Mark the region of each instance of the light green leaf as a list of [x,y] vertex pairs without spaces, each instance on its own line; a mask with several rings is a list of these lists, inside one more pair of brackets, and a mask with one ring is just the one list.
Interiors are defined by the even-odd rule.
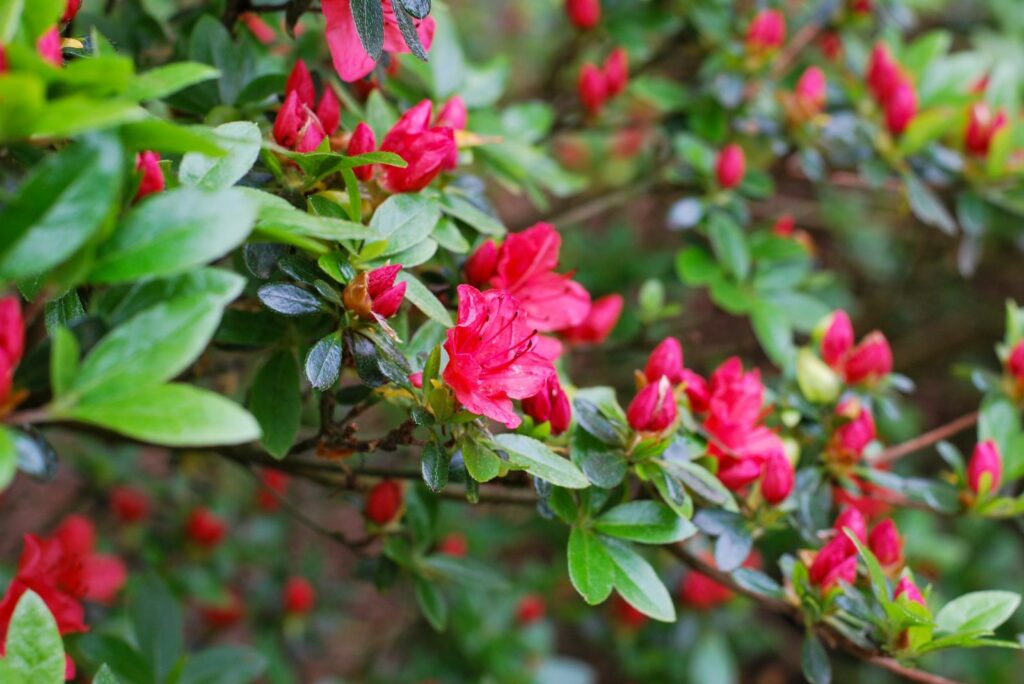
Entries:
[[1020,595],[1013,592],[992,590],[974,592],[963,595],[947,603],[937,614],[935,622],[938,630],[948,634],[979,631],[993,631],[1010,618],[1019,606],[1021,599]]
[[722,212],[715,212],[710,215],[707,228],[712,247],[719,262],[740,281],[745,280],[749,274],[751,261],[749,248],[741,227],[731,218]]
[[573,489],[580,489],[588,487],[590,483],[584,474],[570,461],[556,455],[539,441],[523,435],[509,434],[501,434],[494,438],[494,443],[501,449],[507,452],[513,466],[524,470],[555,485]]
[[593,525],[595,531],[615,537],[648,544],[669,544],[684,540],[697,532],[696,526],[688,520],[683,519],[665,505],[652,501],[631,501],[615,507],[595,519]]
[[59,327],[51,335],[52,339],[51,354],[51,384],[54,396],[59,397],[66,393],[72,384],[77,373],[80,352],[78,342],[74,334],[64,327]]
[[22,682],[37,684],[64,684],[65,658],[63,645],[56,621],[42,599],[33,590],[26,590],[19,599],[11,618],[7,633],[5,663],[8,671],[15,673]]
[[279,459],[287,454],[294,441],[300,426],[302,402],[299,377],[299,367],[291,350],[282,349],[273,354],[261,368],[254,379],[249,398],[249,409],[260,425],[263,434],[261,442],[269,453]]
[[241,121],[219,125],[215,130],[218,145],[227,151],[227,155],[219,157],[211,157],[198,153],[188,153],[182,160],[179,170],[179,180],[184,185],[195,186],[212,190],[217,190],[231,187],[245,176],[258,158],[263,138],[256,123]]
[[628,544],[604,537],[599,537],[601,542],[610,557],[615,568],[614,586],[625,600],[636,609],[654,619],[665,622],[673,622],[675,618],[675,609],[670,594],[650,564],[632,549]]
[[106,664],[103,664],[93,680],[93,684],[120,684],[117,678]]
[[6,428],[0,427],[0,493],[9,486],[16,474],[18,465],[18,455],[13,436]]
[[159,99],[183,89],[191,85],[219,77],[220,73],[217,69],[209,65],[193,62],[178,62],[155,68],[145,73],[137,75],[130,85],[125,93],[126,98],[138,101],[145,101]]
[[388,245],[382,256],[394,255],[418,245],[429,237],[441,216],[441,210],[437,202],[421,195],[407,194],[399,194],[391,197],[379,206],[371,219],[370,226],[388,241]]
[[48,102],[32,123],[31,130],[33,137],[68,137],[92,131],[96,131],[147,118],[149,114],[146,110],[133,103],[115,100],[102,100],[80,95],[75,95]]
[[478,482],[487,482],[498,476],[501,472],[503,462],[492,450],[483,445],[476,442],[468,440],[462,443],[462,456],[466,469],[471,477]]
[[403,270],[397,276],[398,282],[407,282],[407,287],[405,297],[414,305],[427,316],[448,328],[454,326],[450,314],[444,306],[426,286],[410,272]]

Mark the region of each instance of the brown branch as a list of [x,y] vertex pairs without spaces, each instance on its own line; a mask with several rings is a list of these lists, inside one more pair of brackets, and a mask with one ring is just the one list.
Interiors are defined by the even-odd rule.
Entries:
[[784,75],[786,71],[795,59],[803,50],[809,44],[815,40],[821,30],[821,26],[813,22],[804,26],[795,34],[790,42],[775,61],[770,72],[772,79],[777,79]]
[[[924,684],[961,684],[960,682],[901,664],[896,659],[866,649],[851,640],[829,624],[820,622],[812,626],[818,636],[826,643],[864,661],[887,670],[909,681],[920,682]],[[680,544],[663,547],[691,569],[705,575],[725,587],[756,602],[760,607],[787,617],[799,626],[804,624],[803,614],[798,607],[790,603],[768,597],[740,586],[731,575],[706,562]]]
[[871,460],[872,464],[888,463],[899,459],[909,454],[925,448],[950,437],[976,424],[979,417],[978,411],[974,411],[958,418],[948,423],[902,443],[888,448],[883,451],[876,457]]

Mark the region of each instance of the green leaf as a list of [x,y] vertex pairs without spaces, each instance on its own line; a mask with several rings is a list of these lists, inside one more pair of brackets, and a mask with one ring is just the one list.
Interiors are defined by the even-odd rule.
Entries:
[[232,189],[211,192],[192,188],[178,188],[149,197],[127,215],[112,237],[101,245],[88,280],[95,283],[109,283],[170,275],[186,271],[220,258],[243,242],[252,228],[255,218],[255,209],[242,193]]
[[191,153],[184,155],[179,168],[179,180],[183,185],[194,186],[211,190],[219,190],[231,187],[244,177],[252,167],[259,155],[262,142],[262,136],[258,126],[253,122],[240,121],[221,125],[214,129],[218,145],[226,151],[225,156],[209,157],[200,153]]
[[831,667],[827,654],[821,642],[813,632],[808,632],[803,642],[801,650],[801,664],[804,675],[811,684],[830,684],[832,676]]
[[432,238],[447,250],[459,254],[467,254],[470,249],[470,245],[454,222],[449,217],[443,217],[437,224],[432,233]]
[[259,424],[262,432],[261,442],[269,453],[279,459],[285,456],[294,442],[300,426],[302,402],[298,366],[291,350],[282,349],[274,353],[260,369],[255,378],[249,395],[249,409]]
[[779,367],[784,369],[789,367],[795,359],[796,351],[793,342],[793,332],[788,323],[785,313],[773,304],[763,301],[759,301],[754,305],[751,315],[751,323],[757,338],[762,348],[771,360]]
[[51,100],[33,120],[31,130],[34,137],[68,137],[109,128],[123,124],[144,119],[150,116],[146,110],[133,103],[114,100],[104,100],[78,95],[74,95],[55,100]]
[[672,599],[665,586],[649,563],[627,544],[605,537],[599,537],[600,541],[607,552],[615,568],[614,586],[625,600],[636,609],[654,619],[664,622],[674,622],[676,615]]
[[139,650],[154,670],[157,681],[165,681],[170,672],[184,654],[184,625],[181,604],[162,581],[150,572],[140,578],[131,601],[127,604]]
[[307,379],[314,388],[323,391],[332,387],[340,375],[343,351],[342,339],[339,333],[334,332],[319,340],[309,351],[305,360],[305,371]]
[[407,282],[407,287],[405,297],[422,312],[430,318],[448,328],[454,325],[450,314],[444,306],[426,286],[410,272],[402,270],[395,279],[400,282]]
[[326,308],[317,295],[290,283],[270,283],[260,287],[257,292],[258,299],[269,309],[280,314],[290,316],[301,316],[324,312]]
[[487,482],[498,476],[501,472],[503,462],[492,450],[476,441],[467,440],[462,443],[461,449],[464,464],[470,476],[478,482]]
[[873,594],[878,602],[884,607],[888,606],[891,602],[889,589],[885,573],[874,554],[865,546],[853,531],[845,527],[842,532],[854,543],[867,568]]
[[669,544],[681,541],[696,533],[697,529],[691,522],[680,517],[668,507],[653,501],[631,501],[613,508],[594,520],[593,525],[595,531],[611,536],[647,544]]
[[991,632],[1008,620],[1014,613],[1022,600],[1018,593],[992,590],[968,593],[949,602],[940,610],[935,619],[936,626],[939,631],[950,634],[978,631]]
[[267,668],[267,658],[254,648],[246,646],[231,645],[213,647],[190,656],[181,671],[180,676],[174,684],[250,684],[259,681]]
[[1011,449],[1011,442],[1016,435],[1021,432],[1021,420],[1017,407],[1007,398],[1000,395],[993,395],[986,398],[983,402],[979,413],[978,436],[979,441],[991,439],[997,443],[1001,454],[1006,455]]
[[241,407],[221,395],[185,384],[166,384],[141,388],[112,395],[86,396],[78,404],[56,411],[57,417],[99,426],[138,440],[168,446],[201,446],[243,443],[259,439],[261,434],[258,422]]
[[910,172],[903,176],[906,185],[907,197],[912,213],[922,222],[940,229],[943,232],[951,235],[956,233],[956,223],[942,202],[927,185]]
[[18,456],[13,435],[7,428],[0,428],[0,492],[6,489],[13,480],[16,474],[18,466]]
[[479,232],[487,235],[500,236],[506,234],[506,229],[499,219],[483,211],[464,198],[451,194],[444,194],[441,199],[441,206],[445,213],[465,223]]
[[441,491],[448,483],[450,457],[438,443],[431,441],[426,445],[421,456],[421,468],[424,481],[430,489],[436,493]]
[[421,577],[416,577],[414,581],[415,593],[418,605],[431,626],[438,632],[444,631],[447,623],[448,608],[440,588],[436,585]]
[[6,653],[3,661],[7,671],[14,673],[25,683],[42,684],[62,684],[65,680],[65,658],[63,645],[56,621],[43,600],[33,590],[26,590],[19,599],[10,619],[6,640]]
[[73,144],[57,154],[49,155],[33,169],[16,196],[0,213],[0,279],[16,279],[40,273],[64,261],[96,233],[111,213],[113,204],[120,192],[122,181],[122,150],[116,138],[105,136],[93,136]]
[[130,123],[121,127],[120,132],[122,142],[128,149],[138,151],[151,150],[165,153],[180,154],[191,152],[198,152],[212,156],[222,156],[226,153],[217,143],[217,139],[212,129],[200,126],[184,126],[154,117],[146,120]]
[[353,356],[357,372],[363,383],[370,387],[378,387],[390,382],[409,387],[408,375],[412,372],[406,360],[390,339],[367,329],[362,333],[349,333],[346,338]]
[[117,326],[140,312],[170,300],[194,296],[203,296],[224,307],[241,293],[245,285],[245,279],[236,273],[216,268],[202,268],[166,278],[146,281],[109,289],[93,299],[92,313],[101,316],[112,326]]
[[576,590],[589,605],[597,605],[606,600],[612,591],[614,581],[615,569],[610,556],[596,535],[582,528],[574,527],[570,534],[567,553],[570,580]]
[[749,274],[751,261],[749,249],[742,229],[736,222],[723,212],[715,212],[710,215],[707,228],[709,237],[716,257],[723,266],[740,281],[745,280]]
[[369,56],[376,62],[380,59],[383,47],[384,33],[384,19],[382,5],[378,0],[351,0],[350,5],[353,18],[361,44]]
[[[573,429],[570,436],[570,455],[574,463],[579,466],[590,482],[599,487],[609,489],[619,485],[625,477],[628,467],[624,452],[619,448],[606,444],[578,424]],[[594,406],[587,401],[587,406]]]
[[662,464],[667,474],[676,478],[700,499],[724,508],[729,511],[737,512],[738,508],[732,493],[725,487],[717,477],[698,464],[686,461],[667,461]]
[[730,650],[727,640],[724,635],[718,632],[705,630],[692,648],[688,669],[689,681],[701,684],[734,684],[741,681],[735,659]]
[[177,62],[155,68],[145,73],[137,75],[124,94],[126,98],[138,101],[145,101],[159,99],[183,89],[191,85],[219,77],[221,73],[215,68],[208,65],[194,62]]
[[78,642],[79,649],[92,661],[105,663],[108,668],[123,682],[130,684],[136,682],[151,682],[156,681],[152,668],[143,655],[138,652],[135,648],[122,638],[92,632],[80,638]]
[[394,15],[396,19],[401,34],[406,45],[415,56],[424,61],[427,61],[427,54],[420,40],[414,23],[412,19],[406,12],[403,7],[392,5]]
[[437,202],[421,195],[413,194],[398,194],[389,198],[376,209],[369,226],[388,241],[388,246],[381,256],[394,255],[411,248],[426,240],[432,233],[441,216],[441,209]]
[[120,684],[117,678],[106,664],[103,664],[93,679],[93,684]]
[[457,557],[446,554],[437,553],[424,558],[421,562],[421,568],[424,575],[442,578],[463,586],[470,586],[481,589],[505,590],[510,586],[507,580],[489,566],[475,559],[464,557]]
[[523,435],[509,434],[502,434],[494,437],[494,444],[508,453],[512,466],[525,470],[536,477],[543,479],[555,485],[573,489],[580,489],[590,486],[589,480],[572,462],[553,453],[542,442]]
[[0,43],[10,43],[15,36],[20,22],[25,0],[0,0]]
[[51,383],[54,396],[59,397],[67,392],[74,380],[78,369],[79,355],[79,346],[76,338],[66,327],[56,328],[52,334],[51,361]]

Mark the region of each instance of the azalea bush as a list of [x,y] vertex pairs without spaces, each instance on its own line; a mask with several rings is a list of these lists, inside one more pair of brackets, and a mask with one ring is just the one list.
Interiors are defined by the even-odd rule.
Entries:
[[1019,668],[1024,454],[1024,296],[1024,125],[1020,122],[1024,24],[1013,0],[958,4],[920,0],[735,1],[523,0],[505,3],[411,0],[0,0],[0,589],[0,682],[502,682],[1013,681]]

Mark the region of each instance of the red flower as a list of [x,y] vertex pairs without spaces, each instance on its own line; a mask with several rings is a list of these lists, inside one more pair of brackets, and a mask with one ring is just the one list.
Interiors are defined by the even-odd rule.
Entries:
[[513,410],[512,399],[524,399],[539,393],[554,370],[549,360],[536,352],[536,329],[530,326],[526,312],[514,296],[503,290],[492,290],[482,293],[468,285],[460,285],[458,289],[459,301],[456,327],[448,331],[444,348],[450,358],[442,378],[454,390],[457,400],[470,412],[502,422],[509,428],[518,427],[522,420]]
[[749,26],[746,35],[745,41],[749,52],[754,53],[763,53],[779,48],[785,42],[786,25],[785,18],[782,13],[776,10],[763,10],[756,15]]
[[224,538],[227,532],[227,526],[223,519],[204,507],[199,507],[191,512],[186,523],[186,534],[193,542],[207,549],[211,549],[217,546]]
[[[365,122],[360,122],[356,127],[349,140],[346,152],[348,156],[355,156],[372,152],[376,149],[376,139],[373,131]],[[356,167],[352,168],[358,179],[366,182],[372,177],[375,165],[369,164]]]
[[895,524],[891,518],[886,518],[877,524],[871,531],[869,538],[869,547],[882,566],[887,567],[898,566],[902,561],[903,554],[902,549],[903,543]]
[[637,630],[643,627],[649,619],[646,615],[634,607],[620,596],[616,593],[611,603],[611,611],[614,621],[621,626],[630,630]]
[[839,535],[847,540],[852,550],[856,550],[855,546],[845,534],[844,529],[849,529],[862,543],[867,543],[867,523],[862,512],[854,507],[850,506],[843,509],[834,522],[833,528]]
[[997,491],[1001,482],[1002,468],[1002,459],[997,444],[990,439],[977,444],[967,466],[967,479],[969,488],[976,494],[982,493],[983,477],[987,484],[985,490],[989,494]]
[[14,372],[22,357],[24,349],[24,322],[22,316],[20,300],[13,295],[0,299],[0,403],[8,398],[13,381]]
[[61,23],[67,23],[73,20],[81,8],[82,0],[67,0],[65,11],[61,19]]
[[[1018,384],[1024,383],[1024,339],[1016,344],[1011,352],[1007,361],[1007,369],[1011,376],[1016,380]],[[0,305],[2,305],[3,301],[0,301]]]
[[[359,80],[371,72],[375,65],[375,61],[366,51],[359,37],[351,8],[350,0],[323,0],[322,9],[326,22],[326,38],[336,70],[342,80],[348,82]],[[406,53],[410,52],[402,36],[391,0],[382,0],[384,20],[383,50],[392,53]],[[424,50],[429,50],[432,44],[436,24],[432,16],[421,20],[410,17]]]
[[631,402],[627,410],[627,419],[631,427],[638,432],[661,432],[674,423],[677,417],[678,410],[670,381],[666,377],[662,376],[659,381],[650,384],[640,390]]
[[821,34],[818,45],[826,59],[836,62],[842,53],[842,40],[838,34],[832,31],[828,31]]
[[821,111],[826,103],[827,81],[824,73],[819,67],[811,66],[806,69],[800,77],[795,88],[795,95],[805,115],[815,114]]
[[830,366],[839,370],[853,346],[854,340],[854,331],[848,315],[842,310],[836,310],[830,317],[826,331],[822,338],[820,348],[822,359]]
[[872,50],[866,69],[866,78],[868,87],[879,102],[885,102],[888,98],[890,93],[899,83],[902,77],[898,65],[884,43],[877,43]]
[[828,589],[841,580],[851,584],[856,578],[857,557],[855,548],[845,534],[835,537],[817,553],[809,569],[809,579],[812,584],[819,585],[824,589]]
[[135,198],[136,201],[151,194],[161,192],[167,187],[163,171],[159,164],[160,156],[157,152],[145,151],[136,155],[136,170],[141,173],[141,178]]
[[871,411],[856,398],[852,398],[840,403],[836,408],[836,415],[847,420],[834,431],[830,444],[830,452],[841,460],[847,462],[854,462],[859,461],[866,446],[876,438],[876,428]]
[[628,60],[628,53],[620,47],[613,50],[606,59],[603,65],[603,70],[607,93],[608,98],[614,97],[626,89],[628,82],[629,73]]
[[302,577],[290,577],[285,583],[283,591],[283,605],[286,613],[297,615],[303,615],[309,613],[314,607],[316,595],[314,588],[308,580]]
[[338,129],[340,122],[340,104],[335,93],[331,87],[327,85],[317,106],[315,114],[321,123],[323,129],[327,136],[333,135]]
[[657,382],[662,376],[666,377],[673,386],[683,382],[683,351],[679,339],[672,337],[667,337],[655,347],[648,359],[644,372],[647,381],[651,383]]
[[257,491],[257,503],[260,509],[267,512],[272,512],[277,510],[280,506],[278,499],[272,492],[280,496],[286,491],[290,481],[290,477],[286,473],[272,469],[263,469],[260,473],[260,479],[263,486]]
[[578,94],[581,102],[589,114],[594,115],[599,113],[608,97],[608,84],[605,74],[595,65],[591,63],[586,63],[581,68],[578,79],[577,86]]
[[793,466],[785,454],[777,451],[772,451],[765,462],[761,488],[762,494],[767,502],[771,504],[779,504],[787,498],[793,489],[795,477]]
[[286,95],[295,92],[298,94],[299,101],[307,107],[312,109],[315,105],[316,97],[315,87],[310,73],[304,61],[300,59],[295,64],[286,82],[285,89]]
[[987,156],[994,135],[1008,123],[1005,111],[1001,109],[994,114],[988,104],[984,102],[978,102],[970,107],[967,127],[964,136],[964,146],[969,153],[980,156]]
[[403,267],[397,264],[377,268],[368,273],[367,290],[372,302],[372,311],[379,316],[387,318],[395,315],[404,299],[407,283],[403,281],[395,284],[395,279]]
[[367,518],[377,525],[385,525],[396,519],[400,515],[403,505],[403,493],[400,484],[391,480],[383,480],[373,487],[367,495],[365,505],[365,511]]
[[589,30],[595,27],[599,23],[601,15],[601,7],[600,0],[566,0],[566,13],[571,23],[578,28],[582,30]]
[[535,395],[522,400],[522,410],[538,424],[550,422],[552,435],[559,435],[567,430],[571,421],[571,407],[568,397],[559,382],[557,375],[552,374],[547,380],[544,388]]
[[601,343],[607,338],[615,327],[621,314],[624,303],[623,296],[616,294],[605,296],[593,301],[589,313],[580,323],[561,330],[562,335],[569,341],[575,343]]
[[522,625],[528,625],[541,619],[545,616],[546,610],[546,605],[543,597],[538,594],[527,594],[521,598],[516,610],[516,620]]
[[392,193],[415,192],[424,188],[445,169],[449,167],[452,157],[457,158],[457,150],[453,130],[446,126],[429,127],[433,105],[429,100],[424,100],[403,114],[386,135],[381,145],[381,150],[396,153],[409,164],[404,168],[385,166],[382,185]]
[[795,218],[790,214],[779,216],[773,225],[772,232],[776,236],[788,238],[793,235],[795,228]]
[[459,532],[455,532],[447,535],[441,539],[437,547],[437,552],[456,557],[466,557],[468,550],[468,543],[465,536]]
[[455,95],[448,99],[437,114],[435,121],[435,125],[448,127],[454,130],[465,130],[468,120],[468,114],[466,104],[461,96]]
[[844,372],[846,381],[852,384],[863,382],[873,383],[892,372],[893,362],[892,351],[886,338],[880,331],[873,331],[863,338],[859,344],[851,351],[844,365]]
[[722,149],[718,157],[716,165],[716,178],[720,186],[725,189],[730,189],[739,185],[745,176],[745,157],[742,148],[735,144],[729,144]]
[[225,629],[239,622],[245,615],[245,606],[236,590],[229,590],[219,601],[212,603],[204,603],[199,606],[200,612],[204,620],[212,629]]
[[57,67],[63,66],[62,41],[58,29],[54,27],[50,29],[39,38],[36,45],[38,54],[46,61]]
[[126,486],[119,486],[111,489],[109,494],[111,508],[114,515],[120,522],[127,524],[135,524],[147,518],[151,510],[151,502],[146,493],[141,490]]
[[901,596],[911,601],[927,607],[925,600],[919,589],[909,577],[901,577],[896,587],[894,594],[894,600],[898,600]]
[[894,135],[899,135],[907,128],[917,113],[917,96],[913,84],[906,80],[901,79],[888,95],[884,103],[886,123],[888,130]]
[[465,262],[464,269],[467,281],[475,287],[484,287],[495,274],[499,255],[499,251],[495,242],[489,239],[482,243]]

